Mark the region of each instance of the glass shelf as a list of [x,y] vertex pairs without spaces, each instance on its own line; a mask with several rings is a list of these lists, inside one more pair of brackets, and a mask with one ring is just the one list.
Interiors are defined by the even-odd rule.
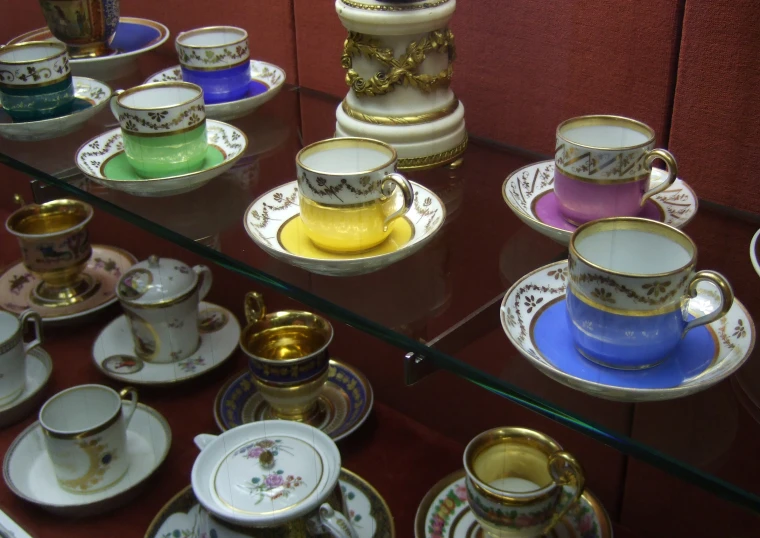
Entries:
[[[600,400],[556,384],[531,367],[510,344],[488,306],[523,275],[543,265],[567,257],[565,248],[525,226],[506,206],[499,191],[506,176],[514,170],[546,157],[472,138],[461,167],[408,173],[407,177],[432,189],[445,203],[448,215],[442,230],[422,251],[378,272],[362,276],[338,278],[312,274],[273,259],[253,243],[241,225],[245,210],[258,195],[295,179],[294,156],[304,144],[333,135],[336,98],[288,86],[277,97],[254,114],[233,123],[247,133],[250,150],[232,170],[193,192],[165,198],[141,198],[110,190],[87,181],[74,166],[73,154],[86,140],[117,125],[109,111],[103,111],[78,132],[58,139],[26,144],[0,140],[0,162],[41,181],[35,185],[37,202],[67,194],[81,198],[112,214],[345,323],[399,347],[399,360],[412,351],[430,368],[446,370],[613,447],[756,512],[760,512],[760,470],[752,463],[760,444],[760,376],[752,374],[760,369],[753,356],[733,378],[699,394],[676,401],[635,405]],[[729,276],[738,297],[751,312],[759,311],[760,297],[747,253],[750,239],[759,224],[755,217],[703,202],[696,219],[685,229],[700,247],[700,268],[712,268]],[[113,84],[114,89],[140,83],[147,73]],[[449,331],[445,347],[435,348],[436,337]],[[484,312],[460,328],[459,323],[480,310]],[[436,383],[434,375],[423,383]]]

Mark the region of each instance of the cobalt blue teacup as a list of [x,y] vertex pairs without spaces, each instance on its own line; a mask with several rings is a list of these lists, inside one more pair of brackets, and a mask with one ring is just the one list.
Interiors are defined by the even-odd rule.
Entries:
[[196,29],[180,33],[176,40],[176,47],[179,57],[183,81],[197,84],[203,88],[206,103],[210,104],[231,101],[244,97],[247,93],[251,79],[250,74],[248,36],[245,30],[229,26],[216,26]]
[[[639,218],[619,217],[593,221],[579,227],[570,239],[568,264],[570,279],[566,297],[569,326],[576,348],[585,358],[605,366],[618,369],[641,369],[656,365],[671,355],[688,331],[718,319],[727,313],[734,301],[731,286],[723,276],[711,271],[695,272],[697,249],[692,240],[679,230],[659,222]],[[721,305],[710,313],[689,321],[688,302],[718,292]],[[710,282],[713,286],[697,286],[702,282]]]

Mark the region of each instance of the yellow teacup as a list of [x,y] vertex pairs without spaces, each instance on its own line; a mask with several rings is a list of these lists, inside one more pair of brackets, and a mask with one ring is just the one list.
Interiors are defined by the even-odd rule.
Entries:
[[383,242],[390,235],[394,222],[411,208],[414,198],[412,186],[406,178],[396,172],[397,154],[391,146],[377,140],[347,137],[324,140],[303,148],[296,157],[301,218],[308,236],[320,248],[337,253],[358,252],[372,248]]

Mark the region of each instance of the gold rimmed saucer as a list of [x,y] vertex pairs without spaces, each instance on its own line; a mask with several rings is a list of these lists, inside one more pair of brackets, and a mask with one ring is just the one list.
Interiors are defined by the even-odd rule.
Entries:
[[92,254],[83,272],[86,277],[100,284],[97,292],[84,299],[69,306],[60,306],[52,307],[39,305],[32,301],[32,294],[39,283],[38,279],[28,271],[21,261],[14,263],[0,274],[0,308],[17,315],[30,308],[38,312],[45,324],[62,324],[82,319],[114,304],[117,300],[115,292],[116,284],[123,273],[127,271],[137,260],[133,255],[119,248],[102,245],[92,245]]
[[333,276],[353,276],[377,271],[411,255],[426,245],[442,227],[446,216],[445,206],[438,196],[422,185],[411,181],[414,192],[414,201],[412,207],[403,218],[398,220],[390,237],[377,247],[359,253],[337,254],[320,250],[306,237],[300,217],[299,199],[296,180],[276,188],[262,195],[249,206],[244,216],[244,226],[251,239],[270,255],[287,263],[314,273]]
[[[373,391],[368,379],[356,368],[335,360],[330,360],[328,371],[328,380],[318,401],[319,411],[316,416],[317,420],[311,425],[323,431],[333,439],[337,441],[353,433],[366,419],[373,405]],[[237,374],[220,389],[215,400],[214,414],[217,425],[223,432],[242,424],[264,420],[270,420],[274,418],[271,408],[254,386],[250,372],[246,370]]]

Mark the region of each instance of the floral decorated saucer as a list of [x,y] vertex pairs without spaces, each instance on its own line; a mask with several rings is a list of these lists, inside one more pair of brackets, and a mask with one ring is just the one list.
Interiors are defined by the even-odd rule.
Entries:
[[16,141],[37,141],[60,137],[75,131],[81,127],[107,104],[111,96],[111,89],[103,83],[93,79],[74,76],[73,80],[75,99],[70,113],[59,117],[43,120],[15,123],[3,110],[0,103],[0,136]]
[[77,517],[91,516],[111,510],[129,501],[138,493],[140,488],[162,463],[168,454],[171,443],[171,430],[165,418],[155,410],[139,403],[127,430],[127,452],[130,459],[130,464],[126,475],[111,487],[89,494],[67,492],[58,485],[51,461],[44,447],[43,430],[37,421],[22,431],[7,450],[3,464],[3,476],[10,490],[19,497],[56,514]]
[[[112,55],[91,58],[82,58],[72,59],[70,63],[73,74],[106,81],[120,78],[129,75],[137,69],[136,57],[141,54],[154,49],[166,42],[170,34],[168,28],[162,24],[146,19],[131,17],[121,17],[110,47],[115,51]],[[30,41],[56,41],[48,28],[44,27],[26,33],[11,40],[8,44],[20,43]]]
[[314,273],[332,276],[351,276],[374,272],[405,258],[421,249],[442,227],[446,214],[444,204],[432,191],[417,183],[411,182],[415,193],[413,206],[405,216],[397,221],[391,234],[381,245],[360,253],[344,254],[330,253],[317,248],[306,236],[300,216],[297,182],[293,181],[276,188],[260,196],[249,206],[244,215],[244,227],[255,243],[272,256],[287,263]]
[[[318,401],[320,411],[317,416],[319,422],[310,424],[321,430],[337,441],[353,433],[366,419],[373,405],[373,394],[371,386],[366,377],[355,368],[335,360],[330,360],[327,383]],[[271,408],[264,400],[251,381],[250,372],[247,370],[235,376],[222,387],[217,395],[214,406],[215,419],[222,432],[246,423],[273,419]]]
[[86,142],[76,153],[76,163],[79,168],[88,178],[101,185],[137,196],[167,196],[188,192],[200,187],[229,169],[243,154],[247,147],[247,138],[242,131],[230,125],[213,120],[207,120],[208,147],[206,157],[201,169],[195,172],[169,177],[148,179],[140,177],[128,162],[124,152],[121,129],[117,128],[106,132]]
[[[357,475],[345,469],[341,469],[339,481],[349,512],[350,523],[360,538],[395,538],[395,533],[392,515],[384,499],[370,484]],[[146,533],[145,538],[179,537],[184,538],[203,538],[219,535],[214,527],[215,523],[210,519],[206,510],[201,507],[193,493],[191,486],[187,486],[170,500],[159,512],[152,521]]]
[[27,353],[26,358],[26,380],[24,389],[19,397],[0,408],[0,427],[4,427],[22,420],[34,411],[44,395],[44,389],[48,382],[53,368],[51,357],[45,350],[38,346]]
[[171,363],[155,363],[144,361],[134,355],[134,342],[126,315],[120,316],[103,329],[93,344],[93,357],[95,365],[102,373],[111,378],[132,385],[166,385],[184,381],[201,376],[221,365],[232,356],[237,348],[240,335],[240,326],[233,313],[223,307],[201,301],[199,308],[199,330],[201,337],[201,344],[197,351],[186,359]]
[[30,294],[39,282],[20,261],[12,265],[0,274],[0,308],[17,315],[30,308],[38,312],[44,324],[56,325],[83,320],[115,303],[117,299],[115,292],[116,284],[123,273],[127,271],[136,261],[133,255],[115,247],[100,245],[92,245],[92,255],[83,272],[102,284],[99,291],[86,299],[70,306],[54,307],[40,306],[30,301]]
[[[753,321],[744,306],[736,298],[728,314],[716,321],[689,331],[673,355],[658,365],[644,370],[619,370],[605,367],[584,359],[575,348],[567,325],[565,299],[565,292],[568,278],[567,261],[559,261],[535,270],[517,281],[507,292],[502,303],[500,316],[503,328],[511,342],[530,363],[552,379],[577,390],[606,399],[629,402],[637,402],[673,399],[698,392],[719,382],[734,373],[749,356],[754,346],[756,332]],[[689,314],[696,316],[703,315],[719,307],[720,299],[706,284],[699,283],[700,298],[688,301]]]
[[[250,67],[251,80],[247,94],[242,98],[232,101],[220,103],[206,104],[206,113],[208,118],[223,121],[228,121],[246,116],[277,95],[285,81],[286,76],[283,69],[274,65],[262,61],[250,60]],[[158,72],[146,79],[145,83],[183,80],[180,66],[176,65]]]
[[[415,538],[467,538],[484,536],[483,531],[468,506],[465,482],[465,472],[461,470],[450,474],[435,485],[424,497],[417,511],[415,519]],[[612,538],[613,534],[611,523],[608,515],[599,501],[587,488],[579,501],[546,536],[550,538]],[[566,494],[571,495],[570,488],[566,488]]]
[[[502,193],[504,200],[517,217],[533,229],[562,244],[567,245],[576,226],[567,222],[561,214],[554,191],[554,161],[550,160],[528,165],[512,173],[505,181],[502,188]],[[682,228],[696,215],[698,204],[697,197],[689,186],[682,179],[676,179],[672,186],[651,198],[645,205],[639,216],[668,224],[677,228]],[[665,171],[653,168],[650,185],[655,186],[668,178]]]
[[758,230],[753,237],[750,246],[750,256],[752,264],[758,275],[760,276],[760,230]]

